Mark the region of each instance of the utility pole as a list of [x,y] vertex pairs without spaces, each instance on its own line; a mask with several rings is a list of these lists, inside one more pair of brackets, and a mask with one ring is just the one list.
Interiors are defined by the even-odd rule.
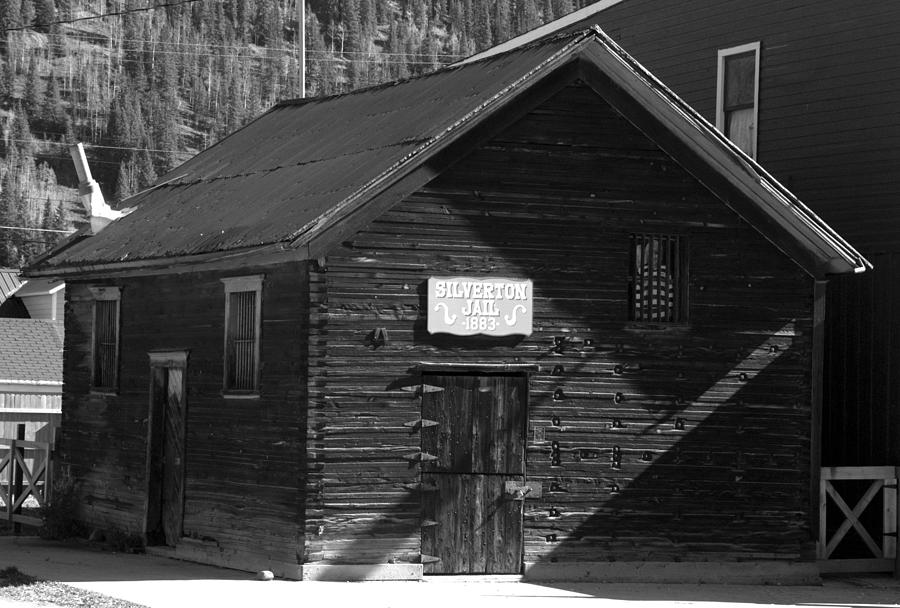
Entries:
[[300,81],[300,97],[305,99],[306,95],[305,75],[306,73],[306,53],[305,44],[306,40],[305,29],[305,0],[298,0],[298,39],[300,59],[299,58]]

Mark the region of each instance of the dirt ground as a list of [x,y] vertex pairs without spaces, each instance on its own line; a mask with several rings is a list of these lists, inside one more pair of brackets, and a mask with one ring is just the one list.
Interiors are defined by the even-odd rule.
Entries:
[[[900,581],[891,577],[859,577],[828,579],[820,586],[680,585],[643,584],[541,583],[516,582],[514,578],[428,577],[422,582],[388,582],[342,583],[276,580],[265,582],[256,580],[253,574],[150,556],[99,551],[88,545],[53,543],[35,537],[0,537],[0,570],[13,565],[22,573],[143,606],[165,608],[184,606],[247,607],[260,606],[363,606],[367,608],[428,608],[483,606],[494,608],[566,608],[628,608],[639,606],[757,607],[762,605],[792,607],[829,606],[876,607],[900,605]],[[0,588],[0,608],[23,605],[5,603],[13,598]],[[78,606],[92,606],[91,599],[82,599]]]

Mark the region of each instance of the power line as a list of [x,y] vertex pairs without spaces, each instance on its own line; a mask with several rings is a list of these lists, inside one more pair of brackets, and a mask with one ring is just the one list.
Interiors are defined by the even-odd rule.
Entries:
[[[135,13],[147,12],[161,8],[168,8],[205,1],[206,0],[183,0],[176,2],[171,2],[145,7],[110,12],[98,15],[61,20],[50,21],[34,24],[41,27],[52,25],[56,25],[71,24],[89,20],[94,20],[114,16],[122,16]],[[2,28],[4,32],[15,31],[33,30],[34,26],[21,26],[17,27]]]
[[6,226],[0,225],[0,229],[29,231],[46,232],[69,234],[76,231],[75,229],[64,230],[56,229],[51,229],[35,228],[20,226]]
[[[465,58],[469,55],[413,53],[370,52],[358,51],[348,51],[333,53],[329,51],[313,50],[307,50],[307,54],[315,57],[320,61],[355,61],[364,63],[393,64],[401,63],[399,59],[405,59],[406,64],[423,64],[440,63],[445,59]],[[202,58],[214,58],[241,59],[259,61],[270,61],[283,59],[285,55],[291,55],[297,51],[285,52],[281,57],[268,52],[268,47],[259,47],[266,50],[266,53],[256,54],[249,51],[241,53],[227,53],[163,50],[147,50],[141,49],[135,52],[148,53],[156,55],[166,55]],[[123,57],[110,58],[110,63],[146,63],[146,60]],[[69,49],[68,45],[51,43],[42,48],[65,50]],[[422,60],[415,59],[424,55],[430,58]],[[359,55],[365,59],[356,59]]]
[[[82,145],[86,148],[96,148],[118,150],[155,152],[162,153],[189,153],[189,150],[182,150],[174,149],[170,150],[162,149],[154,149],[138,147],[110,146],[86,143]],[[7,138],[2,140],[6,142],[27,143],[33,143],[38,148],[43,145],[70,146],[68,143],[35,138],[30,140],[25,139]],[[41,132],[48,134],[55,134],[51,132]],[[45,156],[38,152],[37,153],[38,156]]]
[[[147,43],[155,45],[165,45],[183,47],[198,47],[243,50],[249,49],[247,44],[229,44],[195,43],[172,41],[129,38],[120,38],[119,42],[140,43]],[[307,53],[313,53],[338,55],[343,54],[406,56],[412,53],[353,51],[346,50],[338,53],[325,50],[307,49]],[[260,50],[287,53],[295,53],[299,50],[295,47],[275,47],[260,45],[251,45]],[[92,37],[67,33],[64,38],[82,41],[96,40]],[[470,56],[466,54],[438,53],[437,57],[458,58],[464,58]],[[55,44],[62,46],[57,43],[50,43],[50,45]]]

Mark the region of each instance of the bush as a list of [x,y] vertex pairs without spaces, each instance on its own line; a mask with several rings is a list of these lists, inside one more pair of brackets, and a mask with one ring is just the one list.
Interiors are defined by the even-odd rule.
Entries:
[[43,524],[39,530],[39,535],[43,538],[56,540],[83,536],[85,531],[84,526],[75,517],[79,501],[76,485],[73,479],[68,476],[63,476],[53,484],[52,493],[47,504],[38,510]]

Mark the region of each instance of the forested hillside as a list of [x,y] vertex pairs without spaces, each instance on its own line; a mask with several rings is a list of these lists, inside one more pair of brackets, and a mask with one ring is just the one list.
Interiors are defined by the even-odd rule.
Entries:
[[[299,96],[298,0],[0,0],[0,126],[0,266],[20,266],[53,242],[78,219],[77,180],[66,146],[78,140],[85,144],[91,168],[107,199],[115,203],[142,189],[187,158],[251,120],[280,99]],[[427,72],[467,56],[578,8],[576,0],[308,0],[305,25],[307,56],[307,96],[328,95]],[[48,231],[14,229],[9,227],[41,228]]]

